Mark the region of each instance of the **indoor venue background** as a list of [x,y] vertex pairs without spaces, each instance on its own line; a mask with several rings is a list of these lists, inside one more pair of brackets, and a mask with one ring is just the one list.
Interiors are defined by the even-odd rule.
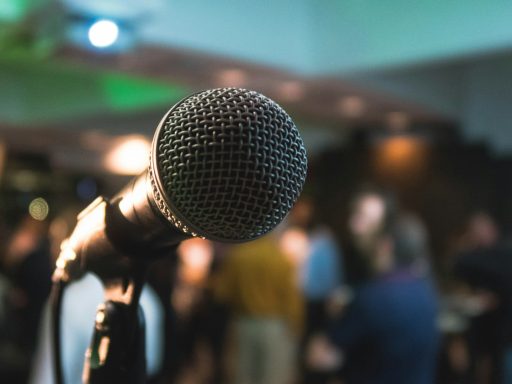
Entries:
[[[512,254],[507,250],[512,231],[512,2],[498,0],[408,1],[345,0],[341,1],[287,0],[260,1],[134,0],[0,0],[0,383],[51,383],[51,373],[45,371],[45,305],[50,289],[50,277],[60,244],[74,227],[76,215],[99,195],[110,196],[147,168],[152,137],[161,118],[172,105],[192,93],[211,88],[238,87],[255,90],[273,99],[289,113],[304,139],[308,157],[308,178],[300,201],[281,229],[271,236],[273,244],[247,245],[251,250],[196,239],[184,243],[166,259],[155,262],[147,279],[155,302],[157,362],[147,361],[152,383],[241,383],[242,374],[246,334],[238,320],[246,318],[231,296],[226,265],[240,254],[274,251],[287,260],[293,278],[288,290],[298,304],[282,317],[291,335],[281,379],[261,379],[266,357],[265,346],[249,360],[259,362],[250,383],[353,383],[357,374],[350,347],[341,341],[344,314],[359,297],[361,286],[381,277],[374,271],[368,274],[356,249],[350,223],[361,195],[392,196],[393,208],[412,219],[422,249],[420,275],[434,287],[435,327],[435,360],[421,380],[392,381],[388,376],[358,383],[512,383]],[[94,324],[95,300],[90,317],[78,302],[72,311],[83,312],[86,340]],[[476,271],[463,260],[476,255],[485,259]],[[328,244],[319,252],[314,241],[319,228]],[[310,277],[315,250],[321,255]],[[363,373],[378,369],[369,361]],[[281,347],[276,336],[273,353]],[[317,287],[330,279],[331,287]],[[262,278],[262,287],[272,285]]]

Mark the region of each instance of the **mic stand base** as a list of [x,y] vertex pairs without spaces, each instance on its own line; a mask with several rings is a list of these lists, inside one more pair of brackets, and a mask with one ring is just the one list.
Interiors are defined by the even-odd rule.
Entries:
[[133,279],[128,282],[123,279],[110,281],[105,284],[107,300],[99,306],[96,315],[94,331],[90,347],[86,353],[83,375],[83,382],[87,384],[110,384],[114,383],[133,384],[146,384],[145,324],[143,311],[139,303],[143,282],[139,274],[138,278]]
[[145,337],[144,317],[141,306],[138,310],[138,323],[134,330],[128,330],[127,324],[131,323],[126,318],[131,315],[131,309],[126,304],[112,301],[107,301],[98,308],[95,328],[90,348],[87,350],[83,376],[83,382],[91,384],[123,383],[130,384],[142,384],[146,382]]

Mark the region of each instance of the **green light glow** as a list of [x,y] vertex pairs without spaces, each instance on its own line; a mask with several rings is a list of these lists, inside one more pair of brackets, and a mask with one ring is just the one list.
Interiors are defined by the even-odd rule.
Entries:
[[11,23],[20,21],[26,17],[29,13],[29,12],[37,7],[39,7],[46,3],[50,4],[51,0],[0,0],[0,21],[9,22]]
[[156,105],[169,104],[169,101],[176,101],[184,97],[188,92],[181,87],[159,84],[153,81],[116,74],[107,74],[101,76],[101,82],[104,95],[108,102],[111,109],[120,111],[129,110],[142,109],[146,107],[153,107]]
[[15,124],[44,124],[55,123],[67,119],[116,113],[134,112],[152,108],[167,107],[187,95],[189,91],[182,87],[133,76],[82,68],[46,60],[38,60],[31,56],[19,57],[7,59],[3,54],[0,60],[0,122]]

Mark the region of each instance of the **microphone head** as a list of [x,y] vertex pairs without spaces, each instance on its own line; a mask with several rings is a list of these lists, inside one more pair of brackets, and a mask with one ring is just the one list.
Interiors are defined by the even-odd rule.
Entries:
[[154,138],[149,172],[154,200],[164,217],[185,233],[225,242],[240,242],[254,239],[270,231],[282,221],[292,207],[301,192],[306,177],[307,159],[303,141],[296,127],[286,112],[272,100],[256,92],[237,88],[220,88],[197,93],[177,103],[164,117],[158,127]]

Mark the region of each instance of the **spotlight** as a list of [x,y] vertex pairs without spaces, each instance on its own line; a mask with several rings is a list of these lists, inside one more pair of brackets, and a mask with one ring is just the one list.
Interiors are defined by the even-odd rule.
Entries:
[[99,48],[103,48],[108,47],[114,44],[117,40],[119,36],[119,28],[117,24],[111,20],[107,20],[103,19],[95,22],[90,27],[88,33],[89,40],[91,44],[95,47]]

